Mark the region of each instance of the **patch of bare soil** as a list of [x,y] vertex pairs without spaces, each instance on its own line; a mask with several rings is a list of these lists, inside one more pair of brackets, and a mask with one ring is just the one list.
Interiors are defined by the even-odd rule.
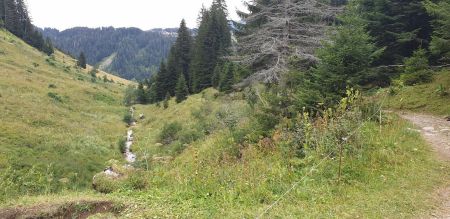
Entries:
[[4,209],[0,209],[0,218],[5,219],[11,219],[22,218],[31,219],[62,218],[71,218],[84,219],[96,214],[105,213],[113,213],[117,214],[121,209],[117,205],[112,202],[108,201],[77,201],[79,202],[74,202],[62,204],[52,204],[38,205],[30,207],[19,207]]

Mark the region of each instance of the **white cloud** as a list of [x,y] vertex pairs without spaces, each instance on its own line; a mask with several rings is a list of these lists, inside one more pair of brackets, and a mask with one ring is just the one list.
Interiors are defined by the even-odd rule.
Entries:
[[[96,27],[108,26],[121,27],[137,27],[146,30],[153,28],[160,28],[178,27],[181,19],[185,18],[189,27],[196,27],[196,21],[202,4],[209,6],[213,0],[27,0],[29,11],[35,25],[39,27],[53,27],[61,30],[77,26]],[[227,0],[228,7],[231,19],[237,19],[235,8],[243,9],[243,5],[242,0]]]

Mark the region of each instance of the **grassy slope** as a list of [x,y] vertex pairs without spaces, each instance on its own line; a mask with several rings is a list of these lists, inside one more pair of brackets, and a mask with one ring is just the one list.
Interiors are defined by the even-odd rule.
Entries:
[[[0,131],[0,170],[11,167],[15,170],[28,171],[31,166],[35,166],[44,169],[51,165],[50,171],[55,175],[47,174],[53,183],[63,178],[70,181],[66,187],[82,187],[90,184],[93,174],[103,168],[107,160],[113,158],[120,158],[116,144],[119,137],[124,134],[125,128],[121,120],[126,109],[121,103],[124,87],[117,84],[106,84],[100,81],[93,83],[86,70],[75,69],[75,60],[57,51],[53,60],[27,45],[17,38],[0,29]],[[130,82],[108,75],[108,77],[125,84]],[[49,95],[50,91],[58,96],[52,99]],[[57,88],[49,88],[50,84],[54,84]]]
[[[425,84],[421,85],[399,88],[395,95],[390,97],[387,102],[389,108],[400,110],[407,110],[416,112],[427,113],[436,115],[441,116],[450,116],[450,70],[444,70],[440,72],[437,72],[432,83]],[[441,84],[448,94],[445,96],[441,96],[437,93],[437,89]]]
[[[169,218],[247,218],[256,217],[279,198],[295,183],[302,179],[311,168],[320,162],[321,154],[313,154],[304,159],[285,159],[282,144],[272,149],[265,149],[259,144],[250,144],[240,149],[242,155],[240,159],[230,156],[230,148],[235,142],[228,129],[224,128],[215,117],[217,112],[230,111],[240,121],[238,125],[239,129],[249,128],[250,121],[246,119],[251,110],[243,101],[236,98],[224,97],[214,98],[215,91],[208,90],[201,94],[192,96],[186,101],[177,105],[171,100],[169,108],[165,110],[154,105],[148,106],[136,106],[138,113],[144,113],[146,117],[136,128],[134,149],[140,159],[150,161],[141,163],[143,168],[149,168],[149,172],[142,175],[149,184],[145,190],[135,190],[124,188],[106,197],[128,206],[121,216],[140,218],[158,217]],[[339,186],[336,182],[338,164],[337,160],[327,160],[319,166],[265,215],[266,218],[358,218],[409,218],[427,214],[434,206],[433,191],[449,180],[450,175],[445,164],[436,162],[429,148],[417,133],[408,130],[411,125],[395,117],[386,118],[381,130],[379,124],[372,122],[364,123],[361,130],[362,148],[357,155],[344,158],[343,181]],[[199,125],[211,127],[215,130],[212,134],[199,139],[188,146],[169,163],[152,161],[153,156],[173,155],[173,145],[165,146],[158,146],[160,132],[165,123],[175,122],[181,122],[184,132],[195,130]],[[7,206],[30,205],[54,198],[58,203],[66,200],[106,198],[90,193],[82,193],[55,197],[23,198],[6,204]]]
[[[336,185],[337,161],[328,160],[302,182],[265,216],[285,218],[315,218],[326,217],[353,218],[358,217],[381,218],[407,218],[423,214],[433,207],[432,191],[450,179],[449,173],[445,172],[444,165],[435,161],[429,148],[417,133],[407,131],[412,126],[392,116],[381,130],[378,124],[369,121],[363,125],[361,135],[364,150],[357,156],[344,159],[344,182],[341,186]],[[300,160],[286,160],[283,155],[281,145],[270,151],[261,150],[258,143],[241,148],[242,158],[238,159],[229,156],[229,146],[235,143],[228,130],[218,126],[214,134],[191,144],[169,164],[149,162],[150,174],[148,178],[149,188],[143,191],[133,191],[125,190],[118,193],[118,197],[127,197],[126,200],[138,203],[138,210],[128,210],[137,217],[158,217],[245,218],[257,216],[310,170],[311,166],[318,163],[320,155],[316,155]],[[137,113],[143,112],[148,117],[138,125],[136,135],[137,141],[135,147],[138,157],[162,156],[170,152],[172,146],[157,146],[159,133],[163,124],[178,121],[183,125],[183,130],[193,130],[200,122],[192,114],[203,108],[208,112],[201,117],[202,122],[218,124],[214,119],[216,112],[225,109],[235,112],[240,120],[239,128],[244,128],[250,123],[245,119],[250,110],[242,100],[233,100],[227,97],[214,99],[214,91],[208,90],[204,93],[190,97],[188,101],[175,106],[173,101],[166,110],[156,106],[137,106]]]

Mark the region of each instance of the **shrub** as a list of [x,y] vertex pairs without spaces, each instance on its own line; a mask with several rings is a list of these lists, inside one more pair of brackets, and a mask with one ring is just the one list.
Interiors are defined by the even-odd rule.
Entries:
[[124,115],[123,120],[124,122],[128,124],[130,124],[134,122],[135,121],[133,117],[130,112],[128,112]]
[[125,138],[121,138],[120,140],[119,138],[118,145],[119,149],[122,154],[126,152],[126,140]]
[[429,63],[426,55],[426,51],[424,49],[420,49],[416,51],[415,51],[412,57],[409,58],[405,60],[405,68],[404,72],[401,76],[401,80],[403,81],[404,85],[410,86],[423,83],[428,83],[432,81],[432,74],[430,70],[429,69]]
[[440,96],[442,97],[448,95],[448,92],[446,88],[441,84],[437,87],[437,88],[435,92]]
[[114,180],[110,178],[103,174],[98,174],[94,179],[93,184],[94,190],[95,190],[101,193],[108,194],[113,192],[119,189],[119,183]]
[[142,190],[146,188],[148,184],[144,174],[141,172],[135,172],[130,175],[126,181],[126,185],[130,188],[134,190]]
[[167,145],[178,139],[178,134],[182,129],[182,125],[176,122],[172,122],[174,123],[165,124],[163,127],[159,136],[159,140],[164,144]]
[[428,83],[432,81],[432,72],[427,70],[424,70],[413,73],[407,74],[403,74],[401,75],[401,79],[406,86],[411,86],[424,83]]
[[62,102],[61,103],[63,102],[62,96],[61,98],[57,93],[49,92],[48,95],[49,97],[58,102]]

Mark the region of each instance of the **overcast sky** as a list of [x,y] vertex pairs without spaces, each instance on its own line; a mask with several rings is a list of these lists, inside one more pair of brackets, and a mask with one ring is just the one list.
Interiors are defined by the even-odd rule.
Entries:
[[[178,27],[181,20],[185,17],[188,27],[196,27],[196,20],[202,4],[208,7],[211,5],[212,0],[26,0],[28,4],[28,9],[33,20],[33,24],[39,27],[52,27],[61,30],[77,26],[94,27],[110,26],[117,27],[137,27],[146,30],[154,28],[161,28]],[[236,19],[236,8],[242,9],[243,5],[242,0],[227,0],[228,8],[231,18]]]

